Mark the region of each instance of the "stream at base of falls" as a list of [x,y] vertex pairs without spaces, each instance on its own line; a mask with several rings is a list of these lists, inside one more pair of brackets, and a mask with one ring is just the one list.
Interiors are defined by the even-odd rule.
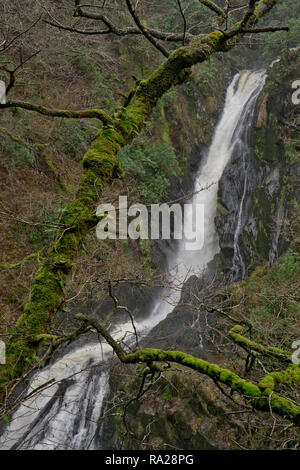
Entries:
[[[112,356],[112,350],[104,340],[100,344],[98,340],[93,344],[89,343],[85,346],[75,349],[39,371],[33,376],[26,392],[27,396],[39,387],[43,388],[37,393],[33,394],[23,402],[10,418],[10,423],[0,437],[0,449],[16,449],[73,450],[101,449],[102,416],[105,410],[104,404],[109,392],[109,361]],[[243,71],[234,77],[227,90],[223,113],[216,127],[208,153],[196,175],[193,196],[189,202],[192,216],[194,205],[201,204],[204,208],[204,246],[188,251],[186,242],[191,240],[187,233],[186,240],[179,241],[176,254],[169,261],[169,278],[177,288],[173,288],[158,299],[150,315],[145,319],[136,322],[136,328],[140,337],[144,337],[170,313],[179,301],[183,282],[191,275],[204,272],[207,265],[219,251],[219,244],[214,222],[217,203],[218,184],[224,170],[234,151],[238,151],[244,163],[244,192],[240,201],[239,218],[236,222],[233,264],[240,263],[238,245],[240,222],[247,183],[248,132],[244,131],[251,126],[257,98],[264,85],[266,76],[264,71],[253,72]],[[132,332],[126,337],[130,344],[133,334],[131,322],[116,325],[111,332],[115,340],[120,340],[126,331]],[[54,379],[47,387],[41,386]]]

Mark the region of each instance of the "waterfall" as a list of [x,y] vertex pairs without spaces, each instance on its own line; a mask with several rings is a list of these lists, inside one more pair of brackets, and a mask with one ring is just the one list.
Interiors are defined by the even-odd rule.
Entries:
[[[10,418],[10,425],[4,431],[0,439],[0,449],[101,449],[101,420],[103,416],[105,399],[109,392],[109,361],[112,356],[112,351],[108,344],[103,340],[79,348],[65,355],[34,375],[26,393],[27,397]],[[193,273],[203,272],[208,264],[220,250],[214,223],[217,201],[218,183],[233,152],[239,147],[245,166],[245,184],[240,206],[234,245],[238,244],[241,217],[246,188],[246,158],[243,139],[245,126],[250,126],[256,99],[264,85],[265,73],[244,71],[235,76],[227,90],[226,99],[222,116],[216,128],[209,151],[196,176],[193,195],[190,201],[188,216],[192,217],[197,204],[204,206],[204,222],[203,245],[191,251],[187,250],[187,241],[191,242],[189,232],[184,240],[180,241],[176,254],[169,262],[170,277],[173,281],[172,287],[163,298],[159,298],[150,316],[144,320],[136,322],[136,328],[141,336],[145,336],[150,330],[167,316],[180,299],[182,283]],[[130,332],[126,339],[128,345],[132,340],[133,333],[131,322],[116,325],[110,334],[117,340],[123,338],[125,332]],[[237,245],[234,252],[238,256]],[[193,224],[189,220],[192,231]]]
[[243,207],[247,189],[247,162],[250,150],[248,143],[255,107],[256,101],[264,85],[266,76],[264,71],[258,72],[242,71],[234,77],[227,90],[226,98],[222,116],[215,130],[211,145],[205,162],[200,167],[196,176],[193,192],[194,196],[190,199],[189,212],[191,218],[197,204],[204,206],[204,232],[201,238],[205,241],[203,245],[199,250],[186,250],[186,239],[180,241],[176,256],[170,260],[169,272],[172,288],[165,292],[166,305],[162,306],[159,299],[154,309],[155,315],[159,312],[170,313],[170,307],[174,307],[180,299],[182,283],[192,274],[199,275],[220,250],[218,237],[214,221],[216,214],[218,184],[223,172],[233,153],[237,152],[243,162],[243,191],[240,200],[234,237],[233,277],[236,277],[236,272],[242,271],[242,277],[245,273],[245,267],[239,249],[239,237],[241,232]]

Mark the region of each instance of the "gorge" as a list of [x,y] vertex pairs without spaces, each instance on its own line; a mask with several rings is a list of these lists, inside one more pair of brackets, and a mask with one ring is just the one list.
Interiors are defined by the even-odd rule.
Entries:
[[[33,377],[26,394],[30,396],[37,389],[43,389],[26,400],[14,414],[11,419],[10,425],[1,437],[1,448],[20,449],[101,449],[101,428],[98,423],[103,413],[103,400],[109,392],[108,385],[109,368],[106,363],[111,355],[111,348],[105,343],[95,343],[77,349],[57,360]],[[219,251],[218,238],[214,224],[217,202],[218,183],[234,151],[238,152],[243,161],[243,166],[247,165],[248,145],[248,130],[251,126],[257,98],[263,87],[266,77],[264,72],[256,72],[242,71],[234,77],[228,88],[222,116],[216,128],[207,156],[197,172],[194,187],[194,195],[191,202],[191,217],[193,204],[203,204],[205,212],[204,237],[204,246],[196,252],[186,249],[185,239],[178,245],[175,259],[169,259],[169,279],[175,284],[181,285],[193,274],[198,274],[204,271],[209,263]],[[141,322],[136,321],[136,329],[141,337],[151,334],[151,329],[167,317],[172,305],[178,303],[180,296],[180,289],[172,289],[171,293],[165,293],[164,297],[168,297],[168,303],[163,299],[157,301],[150,316]],[[233,266],[235,270],[239,260],[237,239],[240,232],[245,191],[244,189],[240,202],[235,232]],[[112,334],[116,340],[121,339],[125,331],[131,331],[130,335],[134,337],[131,322],[114,326]],[[134,340],[128,337],[129,344]],[[50,382],[49,386],[42,386]]]

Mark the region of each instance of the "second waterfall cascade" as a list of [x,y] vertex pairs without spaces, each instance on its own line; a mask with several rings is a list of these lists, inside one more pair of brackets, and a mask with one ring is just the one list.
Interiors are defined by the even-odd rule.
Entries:
[[[27,396],[34,390],[54,379],[47,387],[23,401],[10,420],[10,424],[0,437],[0,449],[41,449],[45,450],[94,449],[101,449],[101,417],[104,411],[104,401],[109,392],[109,366],[108,361],[112,355],[112,348],[103,340],[102,344],[95,340],[95,344],[90,343],[65,355],[38,372],[34,375],[26,393]],[[189,203],[192,218],[192,209],[194,204],[204,204],[204,244],[199,250],[186,251],[186,240],[179,241],[176,253],[173,258],[168,260],[170,275],[174,283],[180,285],[190,274],[203,272],[208,264],[220,250],[214,222],[216,214],[218,184],[223,172],[233,153],[237,148],[241,153],[240,157],[244,163],[249,152],[245,141],[245,127],[251,125],[257,98],[264,85],[266,76],[264,71],[255,72],[243,71],[234,77],[228,88],[222,116],[217,126],[207,155],[196,176],[193,195]],[[169,314],[180,299],[180,289],[174,289],[167,295],[168,299],[158,299],[150,315],[141,321],[136,320],[136,328],[141,338],[147,334]],[[115,340],[121,339],[126,331],[133,332],[130,321],[116,325],[111,333]],[[241,198],[236,228],[235,245],[237,242],[240,229],[240,217],[243,210],[244,193]],[[239,259],[238,246],[234,246],[235,262]]]

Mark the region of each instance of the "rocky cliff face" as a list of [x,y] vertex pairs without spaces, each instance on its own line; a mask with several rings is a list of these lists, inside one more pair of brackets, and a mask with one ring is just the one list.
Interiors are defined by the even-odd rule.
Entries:
[[[265,87],[258,100],[252,128],[250,130],[250,144],[246,164],[240,157],[239,149],[236,150],[222,177],[219,188],[219,208],[215,223],[219,234],[221,253],[218,260],[225,275],[232,280],[238,280],[244,277],[258,264],[267,261],[271,264],[287,247],[286,226],[289,222],[289,211],[294,198],[299,197],[299,182],[296,177],[299,173],[299,147],[297,147],[298,131],[292,124],[292,116],[297,112],[296,107],[292,102],[292,84],[299,76],[299,51],[290,51],[289,55],[269,68]],[[239,214],[241,210],[240,227],[238,230]]]

